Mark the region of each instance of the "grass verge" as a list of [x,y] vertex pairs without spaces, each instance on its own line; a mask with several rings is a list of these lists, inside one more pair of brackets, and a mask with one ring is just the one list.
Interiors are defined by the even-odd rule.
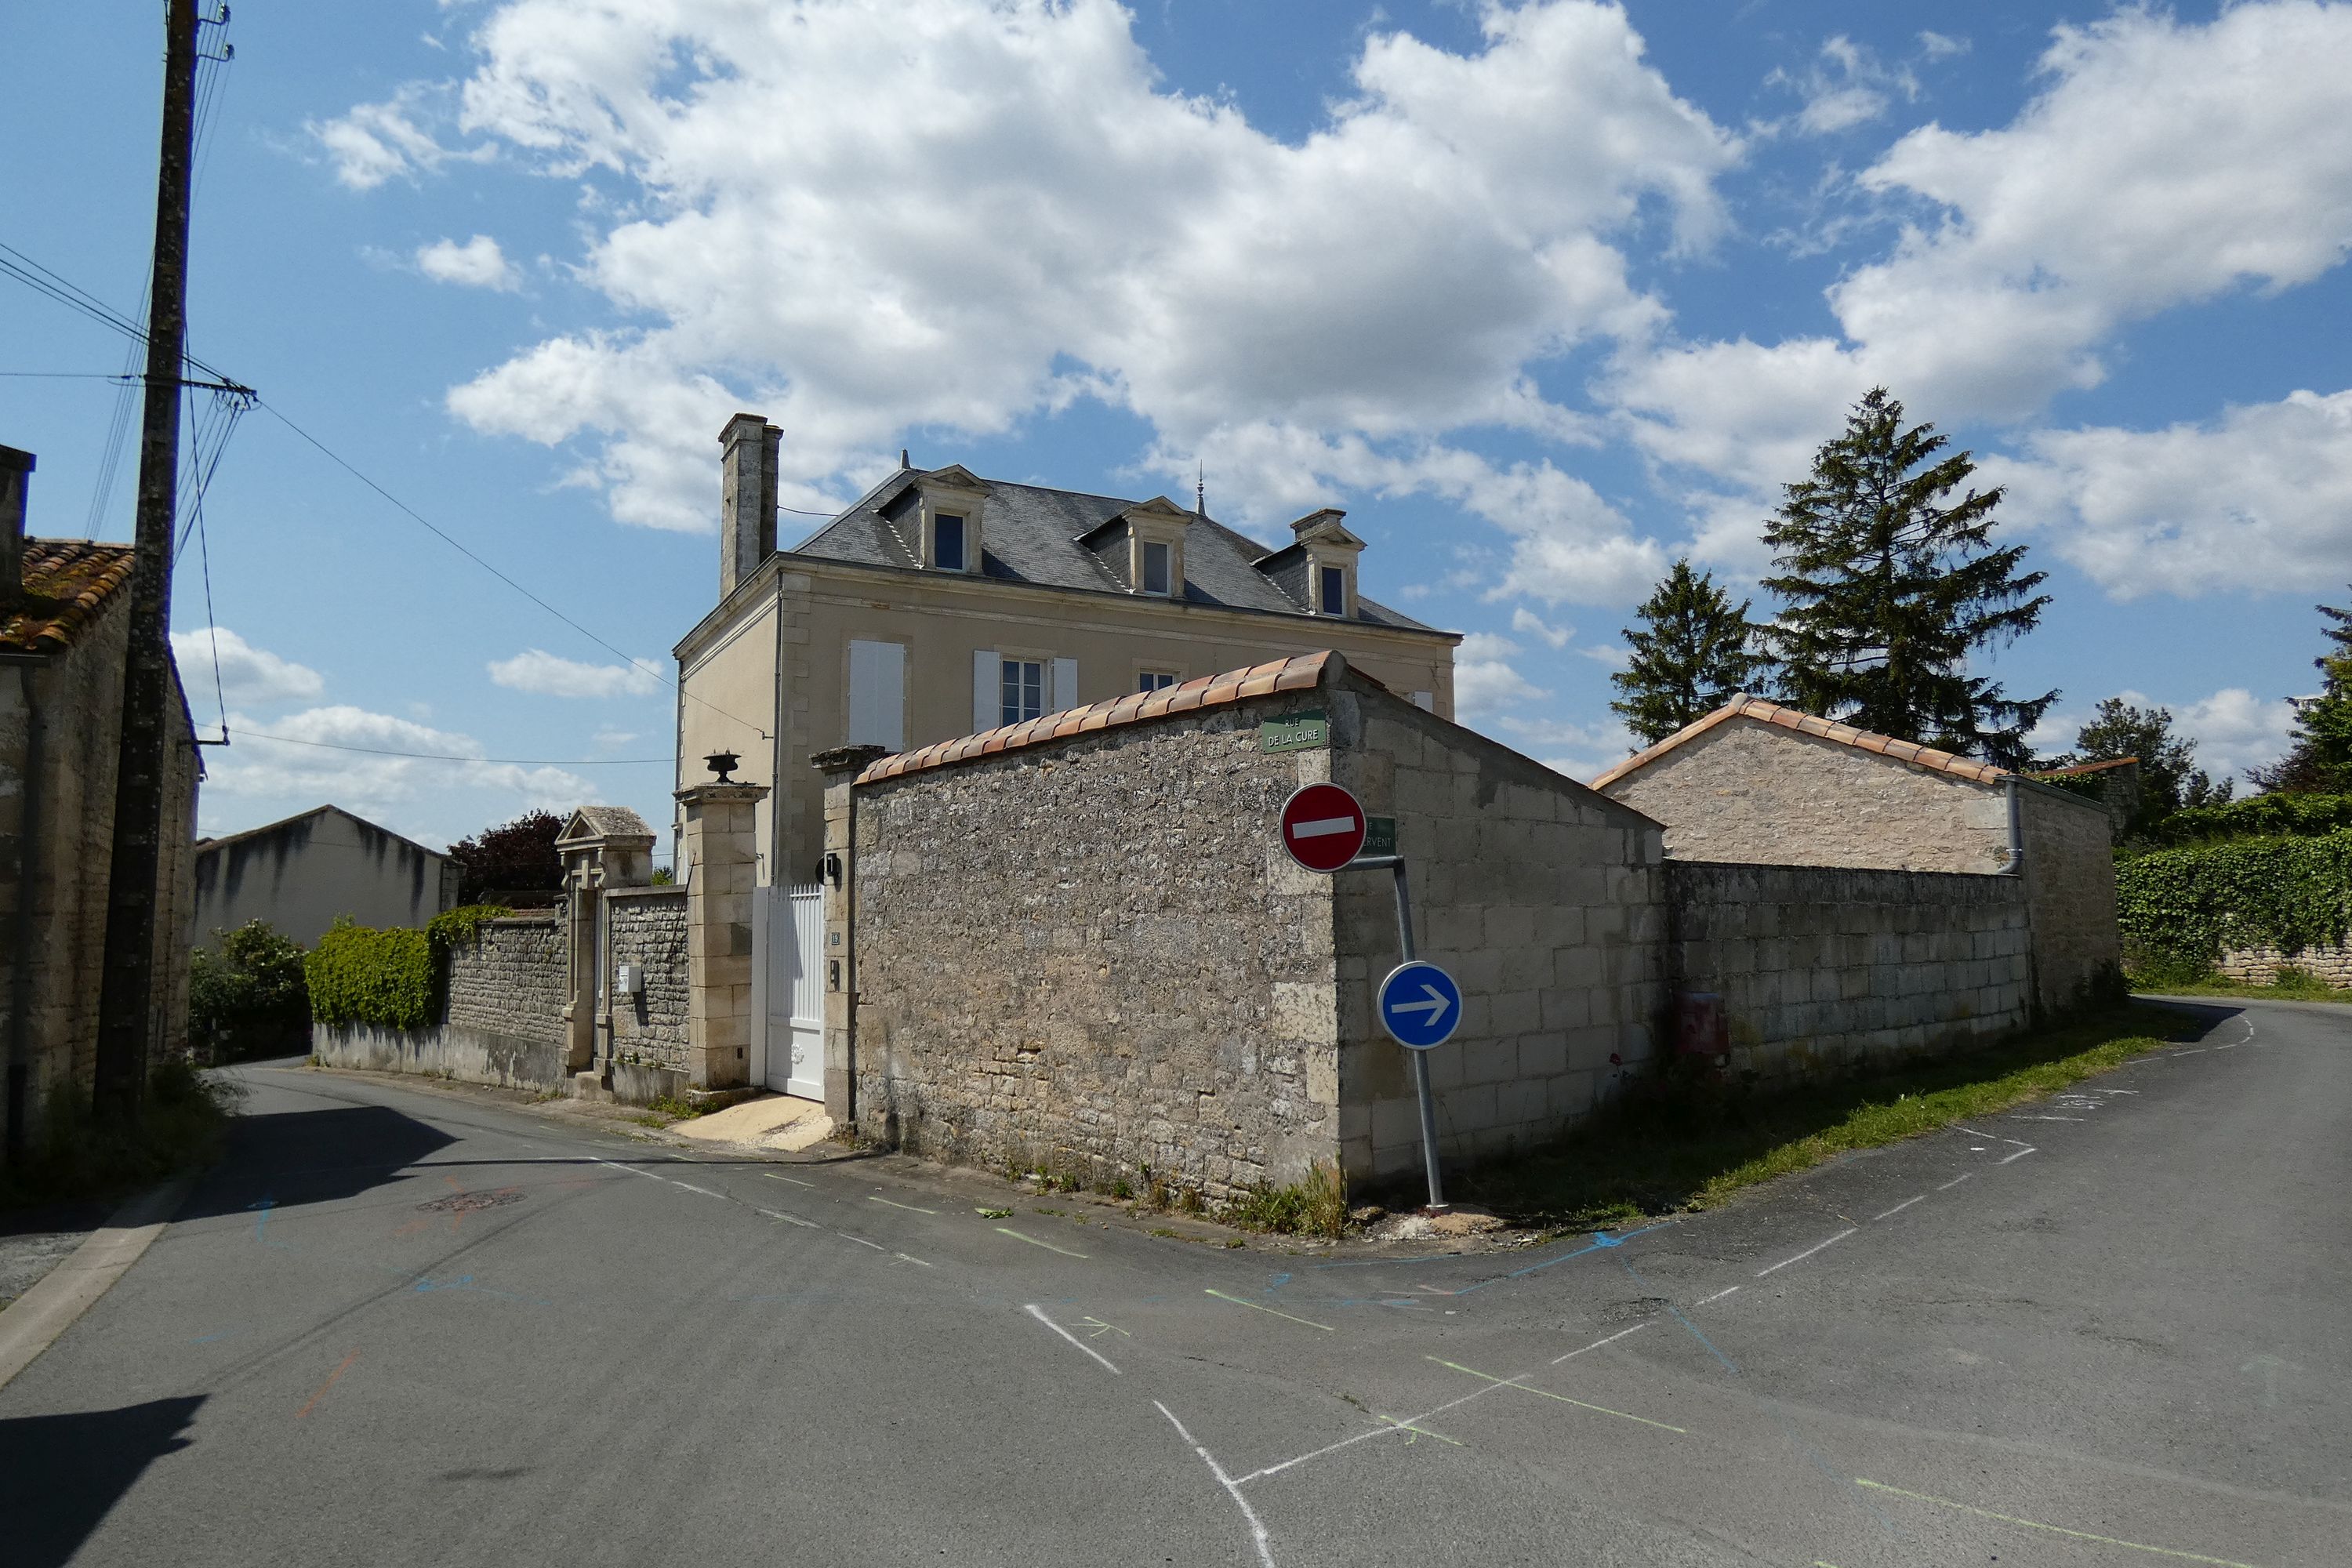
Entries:
[[2307,971],[2282,965],[2273,984],[2266,986],[2235,983],[2211,975],[2185,979],[2177,974],[2126,975],[2133,990],[2169,994],[2231,999],[2305,1001],[2352,1004],[2352,990],[2336,988]]
[[205,1076],[183,1062],[168,1061],[155,1068],[140,1123],[129,1129],[99,1121],[83,1094],[58,1097],[48,1105],[21,1164],[0,1170],[0,1211],[65,1202],[111,1199],[167,1177],[201,1169],[219,1155],[238,1091],[219,1079]]
[[1644,1217],[1712,1206],[1747,1187],[1818,1164],[1847,1152],[1877,1147],[2012,1107],[2111,1069],[2196,1027],[2176,1013],[2136,1004],[1980,1050],[1886,1074],[1845,1078],[1768,1092],[1694,1090],[1628,1100],[1545,1152],[1449,1175],[1450,1196],[1486,1207],[1515,1222],[1570,1228],[1611,1227]]

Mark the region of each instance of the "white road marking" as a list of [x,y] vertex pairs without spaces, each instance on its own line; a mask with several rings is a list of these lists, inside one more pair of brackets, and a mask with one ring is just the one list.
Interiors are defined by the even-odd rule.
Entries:
[[2086,1118],[2050,1115],[2033,1115],[2020,1119],[2079,1123],[2085,1121]]
[[1874,1216],[1873,1223],[1885,1220],[1924,1199],[1927,1194],[1923,1194],[1910,1198],[1878,1215]]
[[669,1179],[670,1184],[688,1191],[726,1201],[724,1194],[685,1182],[673,1179]]
[[998,1232],[1043,1248],[1066,1256],[1084,1259],[1088,1256],[1034,1237],[1004,1226],[995,1226]]
[[1649,1322],[1641,1322],[1556,1358],[1550,1364],[1557,1365],[1590,1351],[1600,1348],[1650,1326]]
[[907,1211],[936,1215],[939,1211],[899,1203],[876,1195],[871,1195],[869,1201]]
[[845,1238],[877,1250],[889,1250],[879,1244],[867,1239],[843,1232],[835,1232]]
[[1759,1271],[1756,1277],[1760,1279],[1792,1264],[1801,1261],[1856,1233],[1854,1226],[1839,1233],[1794,1256]]
[[1026,1304],[1024,1310],[1076,1347],[1089,1356],[1114,1374],[1121,1374],[1119,1369],[1107,1358],[1049,1318],[1039,1304]]
[[2003,1165],[2037,1152],[2035,1147],[2028,1146],[1997,1163]]
[[[1192,1435],[1168,1407],[1155,1400],[1154,1405],[1171,1424],[1184,1441],[1191,1446],[1239,1508],[1251,1529],[1260,1562],[1266,1568],[1276,1568],[1267,1531],[1240,1490],[1240,1486]],[[1385,1430],[1402,1430],[1399,1426]]]
[[1967,1173],[1957,1177],[1951,1181],[1942,1184],[1935,1190],[1938,1191],[1946,1191],[1963,1183],[1971,1178],[1972,1173]]
[[761,1173],[769,1178],[812,1189],[817,1184],[773,1173]]
[[924,1260],[901,1252],[897,1252],[892,1255],[905,1261],[926,1267],[933,1267],[929,1263]]
[[2009,1138],[2004,1135],[1990,1134],[1959,1125],[1958,1130],[1975,1136],[2010,1143],[2013,1145],[2022,1145],[2024,1141]]
[[784,1212],[755,1207],[754,1212],[774,1220],[779,1220],[805,1228],[824,1228],[815,1223]]
[[1696,1306],[1704,1306],[1723,1299],[1739,1290],[1741,1287],[1732,1286],[1703,1299],[1693,1304]]

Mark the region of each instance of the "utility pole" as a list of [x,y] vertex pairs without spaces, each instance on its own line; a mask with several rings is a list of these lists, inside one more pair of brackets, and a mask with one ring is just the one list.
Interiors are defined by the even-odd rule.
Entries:
[[135,1121],[144,1098],[152,1024],[163,779],[169,737],[166,725],[171,668],[167,636],[185,331],[185,303],[199,18],[195,0],[167,0],[167,36],[135,543],[114,809],[103,970],[93,1087],[95,1108],[103,1118]]

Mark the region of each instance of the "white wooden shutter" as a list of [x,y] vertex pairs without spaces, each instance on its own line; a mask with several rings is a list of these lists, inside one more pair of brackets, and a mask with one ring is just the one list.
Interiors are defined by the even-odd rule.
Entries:
[[1433,697],[1432,692],[1424,690],[1418,690],[1412,693],[1411,700],[1414,706],[1425,711],[1433,711]]
[[982,649],[973,654],[973,733],[999,728],[1002,715],[1001,675],[999,656],[994,650]]
[[904,750],[904,647],[897,642],[854,640],[850,643],[848,743],[880,745],[894,752]]
[[1047,711],[1064,711],[1079,706],[1077,661],[1070,658],[1056,658],[1052,661],[1052,686],[1045,703]]

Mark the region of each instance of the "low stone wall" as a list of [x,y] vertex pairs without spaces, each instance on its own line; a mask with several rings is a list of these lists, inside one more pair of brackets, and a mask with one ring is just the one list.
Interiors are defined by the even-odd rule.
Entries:
[[[615,1068],[659,1069],[682,1075],[686,1071],[688,1037],[688,895],[684,888],[607,889],[604,897],[608,931],[607,957],[612,964],[634,963],[644,968],[644,989],[632,996],[610,990],[613,1057]],[[614,1090],[629,1099],[617,1075]]]
[[2031,931],[2025,888],[2020,879],[1979,875],[1667,861],[1669,969],[1679,989],[1719,994],[1729,1019],[1733,1069],[1778,1079],[1864,1063],[1875,1066],[1895,1054],[1964,1047],[2015,1030],[2028,1022],[2032,997]]
[[570,1093],[572,1082],[562,1044],[454,1024],[421,1030],[395,1029],[363,1024],[332,1026],[321,1023],[313,1026],[312,1051],[326,1066],[427,1075],[547,1093]]
[[552,911],[495,919],[479,928],[476,940],[452,951],[446,1020],[452,1029],[514,1038],[555,1047],[560,1061],[564,1043],[562,1014],[568,984],[568,953],[560,914]]
[[2225,951],[2215,964],[2215,973],[2224,979],[2248,985],[2272,985],[2281,967],[2292,967],[2314,975],[2326,984],[2339,988],[2352,988],[2352,946],[2330,943],[2310,946],[2292,954],[2266,945]]

